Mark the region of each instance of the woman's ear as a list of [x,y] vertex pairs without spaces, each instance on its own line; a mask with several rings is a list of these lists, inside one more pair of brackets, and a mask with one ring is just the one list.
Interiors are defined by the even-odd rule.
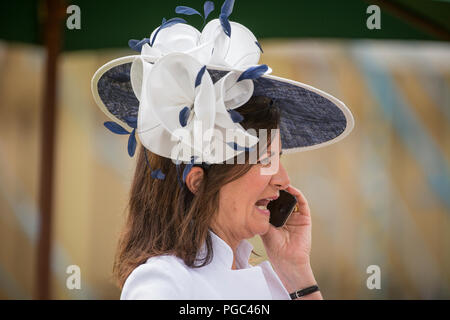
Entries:
[[193,166],[187,176],[185,181],[186,185],[190,191],[194,194],[196,194],[202,181],[203,181],[204,176],[204,172],[202,168],[197,166]]

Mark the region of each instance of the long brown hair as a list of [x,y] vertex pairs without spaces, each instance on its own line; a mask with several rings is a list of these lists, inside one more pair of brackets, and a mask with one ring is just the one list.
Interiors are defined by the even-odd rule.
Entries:
[[[195,268],[208,264],[212,258],[212,244],[208,230],[219,206],[219,192],[222,186],[240,177],[250,170],[253,165],[248,163],[240,164],[213,164],[205,170],[204,177],[195,195],[184,185],[181,189],[178,183],[176,167],[172,160],[152,153],[140,145],[138,149],[136,168],[130,192],[129,207],[126,223],[120,236],[114,264],[113,272],[120,288],[134,268],[143,263],[150,257],[165,254],[172,254],[182,259],[187,266]],[[278,129],[280,118],[280,111],[273,103],[271,99],[263,97],[252,97],[247,103],[236,109],[245,119],[240,123],[245,129],[254,128],[258,135],[258,129]],[[159,168],[166,175],[164,181],[151,178],[145,152],[152,168]],[[206,240],[207,255],[200,260],[201,264],[196,264],[197,253]],[[185,165],[181,164],[181,173]]]

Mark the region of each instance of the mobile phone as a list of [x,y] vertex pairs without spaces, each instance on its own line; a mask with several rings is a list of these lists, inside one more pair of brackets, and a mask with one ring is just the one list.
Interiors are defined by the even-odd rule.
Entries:
[[275,200],[270,202],[267,206],[267,208],[270,212],[270,217],[269,221],[273,226],[278,228],[283,226],[286,222],[293,211],[297,203],[297,198],[285,190],[280,190],[279,198]]

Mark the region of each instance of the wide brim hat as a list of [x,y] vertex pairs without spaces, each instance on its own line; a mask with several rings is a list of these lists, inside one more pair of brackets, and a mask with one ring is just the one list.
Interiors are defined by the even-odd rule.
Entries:
[[[233,74],[236,83],[253,82],[239,89],[249,91],[240,95],[246,97],[228,109],[238,109],[252,96],[264,96],[270,98],[280,110],[281,117],[279,126],[283,153],[292,153],[320,148],[336,143],[348,135],[354,127],[354,119],[351,112],[343,102],[331,95],[307,84],[269,74],[273,70],[256,65],[262,48],[251,32],[243,26],[234,22],[228,22],[227,18],[231,12],[226,6],[227,0],[222,7],[221,18],[211,21],[206,25],[201,34],[195,29],[175,19],[165,21],[151,34],[150,38],[140,41],[130,40],[129,45],[141,54],[122,57],[111,61],[100,67],[94,75],[91,83],[94,99],[103,112],[122,127],[138,135],[140,142],[151,151],[166,157],[168,152],[160,152],[160,148],[170,137],[170,131],[166,125],[159,126],[160,132],[151,136],[152,142],[146,143],[142,132],[150,129],[139,130],[140,109],[143,109],[142,91],[147,89],[141,85],[152,86],[166,78],[163,67],[159,67],[160,74],[158,79],[143,80],[142,63],[156,70],[158,65],[167,64],[178,73],[180,61],[185,60],[195,65],[191,60],[196,58],[199,62],[198,67],[204,66],[196,75],[189,71],[190,66],[186,68],[195,79],[195,94],[199,95],[197,87],[206,73],[214,85],[227,76]],[[195,49],[177,48],[169,48],[177,45],[187,47],[195,36]],[[244,59],[239,58],[239,63],[235,63],[237,50],[242,50]],[[154,93],[147,100],[159,95],[158,91],[154,88],[148,90]],[[205,59],[206,49],[215,57]],[[153,111],[158,107],[156,102],[152,102]],[[134,70],[139,69],[140,73],[136,78]],[[181,120],[182,111],[190,111],[177,109]],[[139,63],[140,68],[132,68],[135,63]],[[158,72],[149,69],[152,76]],[[243,72],[247,77],[242,82]],[[227,53],[220,56],[220,50]],[[160,114],[159,118],[163,124],[163,118]],[[129,119],[139,119],[136,123]],[[205,2],[205,17],[207,16]]]

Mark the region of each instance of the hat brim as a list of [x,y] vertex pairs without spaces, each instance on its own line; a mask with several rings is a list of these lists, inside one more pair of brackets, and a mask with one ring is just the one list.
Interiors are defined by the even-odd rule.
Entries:
[[[255,80],[253,96],[264,96],[272,98],[281,111],[280,130],[283,154],[310,150],[319,148],[336,143],[348,135],[354,127],[353,115],[344,103],[329,94],[311,86],[291,80],[270,75],[265,75]],[[131,64],[138,55],[132,55],[113,60],[102,66],[93,76],[91,86],[95,101],[103,112],[109,117],[131,131],[124,119],[131,116],[137,118],[139,106],[139,102],[135,95],[130,82],[130,72]],[[215,66],[207,66],[208,71],[214,83],[231,71],[243,71],[240,70]],[[157,58],[145,57],[150,63]]]

